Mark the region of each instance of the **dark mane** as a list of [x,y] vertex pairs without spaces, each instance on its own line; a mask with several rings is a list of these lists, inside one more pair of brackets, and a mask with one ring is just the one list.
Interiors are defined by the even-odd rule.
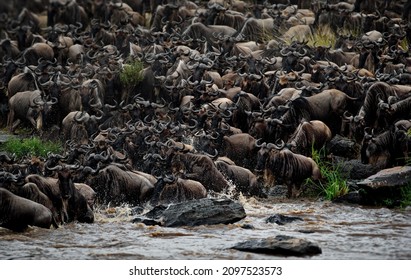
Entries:
[[377,114],[378,102],[382,99],[385,103],[388,99],[388,97],[394,95],[394,93],[391,86],[383,82],[376,82],[368,88],[363,105],[360,111],[361,114],[361,110],[364,115],[365,126],[369,126],[374,127],[374,122],[377,118]]

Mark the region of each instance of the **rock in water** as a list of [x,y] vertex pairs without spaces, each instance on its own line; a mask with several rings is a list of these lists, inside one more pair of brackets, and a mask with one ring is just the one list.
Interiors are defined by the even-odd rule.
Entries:
[[283,235],[279,235],[275,237],[270,237],[263,239],[254,240],[250,240],[236,244],[232,249],[251,252],[256,253],[268,254],[272,255],[295,256],[307,256],[321,254],[322,252],[321,248],[316,244],[312,242],[305,239],[297,238]]
[[275,223],[279,225],[284,225],[288,223],[290,223],[294,221],[303,221],[303,219],[299,217],[290,216],[286,216],[281,214],[276,214],[271,216],[266,219],[266,223]]
[[402,188],[410,184],[411,182],[411,166],[398,166],[396,167],[384,169],[369,177],[361,181],[357,182],[357,186],[358,186],[362,189],[363,195],[364,204],[371,205],[377,205],[386,204],[386,201],[392,201],[392,207],[399,203],[402,199]]
[[339,169],[342,174],[348,178],[352,180],[359,180],[364,179],[375,174],[382,169],[382,168],[376,165],[366,164],[361,163],[361,161],[357,159],[352,159],[354,160],[350,160],[346,161],[346,160],[339,162]]
[[411,166],[398,166],[392,168],[384,169],[369,177],[357,183],[357,185],[366,186],[375,189],[386,187],[404,186],[411,182]]
[[217,199],[203,198],[205,199],[191,200],[176,204],[171,204],[168,206],[161,205],[157,206],[143,216],[137,217],[132,222],[139,222],[152,225],[155,224],[168,227],[187,226],[209,225],[216,224],[228,224],[237,222],[246,217],[245,211],[242,205],[230,199]]

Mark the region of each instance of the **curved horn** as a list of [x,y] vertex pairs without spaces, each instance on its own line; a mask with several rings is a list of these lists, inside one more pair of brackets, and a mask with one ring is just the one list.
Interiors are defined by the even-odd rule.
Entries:
[[81,123],[87,121],[89,118],[89,114],[84,111],[79,111],[78,113],[77,111],[73,118],[76,122]]
[[203,153],[207,156],[208,156],[213,159],[217,157],[218,156],[218,152],[217,149],[214,149],[215,154],[214,152],[214,154],[210,154],[206,152]]

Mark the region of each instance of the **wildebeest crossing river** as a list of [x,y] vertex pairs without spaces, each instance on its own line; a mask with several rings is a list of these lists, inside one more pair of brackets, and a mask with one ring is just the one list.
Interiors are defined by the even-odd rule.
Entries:
[[[385,208],[373,208],[353,206],[323,201],[299,200],[257,199],[240,197],[240,201],[246,211],[246,218],[234,224],[170,228],[158,226],[147,226],[140,223],[132,223],[131,208],[125,206],[109,208],[103,207],[96,209],[96,219],[94,224],[69,223],[59,228],[50,230],[33,227],[22,233],[17,233],[4,229],[0,229],[0,259],[157,259],[161,260],[184,259],[283,259],[283,256],[251,253],[228,249],[237,243],[253,238],[257,239],[281,234],[307,239],[318,244],[322,250],[321,254],[305,258],[318,259],[411,259],[411,251],[408,245],[411,241],[411,212],[409,208],[402,210],[393,210]],[[283,225],[265,222],[268,217],[275,214],[282,214],[302,218],[302,219]],[[299,257],[287,257],[294,259]]]
[[[320,168],[314,160],[314,150],[327,149],[326,163],[344,162],[350,180],[364,179],[382,169],[410,165],[411,129],[411,78],[409,1],[384,1],[378,17],[370,14],[362,1],[246,1],[250,6],[239,5],[238,1],[36,1],[2,0],[0,4],[0,126],[20,136],[22,126],[47,139],[62,141],[65,149],[60,154],[47,153],[47,157],[19,158],[2,152],[0,186],[10,199],[11,193],[44,195],[42,208],[50,210],[40,222],[48,229],[32,226],[19,233],[5,228],[25,228],[21,212],[37,218],[24,201],[10,212],[11,199],[1,203],[0,224],[0,259],[281,259],[284,255],[245,252],[231,248],[241,242],[279,236],[289,236],[313,242],[321,248],[321,253],[305,257],[287,257],[308,259],[411,259],[411,208],[394,209],[335,203],[307,198],[264,197],[262,189],[276,187],[273,182],[288,185],[288,197],[292,197],[305,179],[323,180]],[[154,205],[168,199],[188,200],[201,199],[215,193],[235,199],[245,208],[246,217],[233,223],[195,226],[166,227],[133,222],[136,208],[149,201]],[[274,214],[296,219],[286,224],[266,222]],[[80,193],[80,183],[83,190],[96,192],[98,204],[91,211],[94,196]],[[237,188],[236,198],[223,192],[234,184]],[[0,133],[0,143],[9,137]],[[400,179],[411,178],[398,172]],[[51,3],[37,8],[39,2]]]

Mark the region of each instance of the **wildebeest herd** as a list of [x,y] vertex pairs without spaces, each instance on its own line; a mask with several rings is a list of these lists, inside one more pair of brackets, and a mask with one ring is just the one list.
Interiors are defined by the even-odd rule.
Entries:
[[[132,205],[172,203],[228,191],[251,196],[265,197],[267,188],[274,184],[287,184],[290,197],[306,178],[321,179],[321,173],[317,164],[311,157],[312,149],[320,150],[337,135],[355,142],[360,148],[356,160],[383,168],[407,163],[408,157],[411,99],[411,64],[408,47],[411,37],[408,15],[411,1],[304,1],[262,1],[108,0],[41,0],[29,1],[11,0],[1,2],[0,31],[1,124],[9,132],[18,134],[22,125],[33,130],[33,134],[64,143],[63,154],[50,153],[44,158],[30,156],[20,159],[3,151],[0,155],[0,226],[15,230],[23,230],[29,225],[51,228],[71,221],[94,222],[93,203],[116,205],[126,203]],[[130,88],[121,82],[122,70],[134,61],[139,61],[143,67],[139,75],[142,79]],[[336,36],[336,44],[312,42],[322,29]]]

